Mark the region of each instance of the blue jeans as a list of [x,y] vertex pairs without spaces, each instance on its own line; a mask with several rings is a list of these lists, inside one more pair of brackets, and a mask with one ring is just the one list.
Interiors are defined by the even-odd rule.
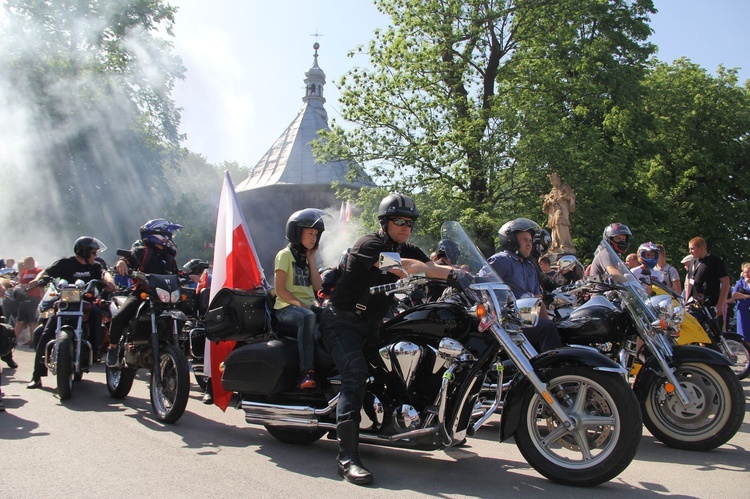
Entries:
[[275,310],[275,314],[278,322],[287,327],[297,327],[297,339],[299,352],[300,370],[303,373],[314,369],[314,360],[316,315],[311,310],[301,307],[293,305],[289,305],[283,308]]
[[325,347],[332,357],[341,376],[342,381],[339,401],[337,405],[337,423],[341,423],[349,420],[360,421],[367,380],[369,376],[368,364],[365,358],[364,349],[367,344],[376,340],[380,324],[379,320],[367,321],[355,316],[354,313],[336,311],[330,306],[323,310],[320,322],[321,337]]

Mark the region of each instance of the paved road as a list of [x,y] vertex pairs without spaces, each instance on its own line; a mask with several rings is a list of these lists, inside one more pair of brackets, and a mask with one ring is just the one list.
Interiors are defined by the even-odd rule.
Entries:
[[[619,477],[599,487],[584,489],[562,486],[549,482],[528,466],[512,442],[497,443],[497,422],[481,429],[466,447],[448,452],[422,452],[363,446],[364,461],[375,474],[376,482],[370,487],[357,487],[342,481],[335,470],[336,443],[324,439],[307,448],[282,444],[268,435],[262,427],[246,425],[243,411],[231,409],[224,413],[214,406],[203,406],[195,384],[184,416],[174,425],[164,425],[152,418],[145,371],[141,371],[128,398],[119,401],[109,398],[102,365],[75,385],[73,399],[62,403],[53,391],[54,379],[47,376],[43,390],[26,390],[31,373],[32,351],[22,348],[15,355],[21,367],[2,371],[7,412],[0,414],[0,498],[175,497],[204,499],[209,496],[306,498],[369,497],[497,497],[503,495],[538,498],[542,493],[557,498],[665,497],[733,498],[747,497],[750,486],[750,414],[731,443],[711,452],[697,453],[678,451],[664,446],[646,433],[633,463]],[[744,382],[746,401],[750,400],[750,382]]]

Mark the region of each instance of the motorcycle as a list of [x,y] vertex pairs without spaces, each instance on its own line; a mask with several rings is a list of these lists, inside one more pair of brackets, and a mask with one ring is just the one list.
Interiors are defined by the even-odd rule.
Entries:
[[[413,306],[383,323],[378,343],[364,351],[371,367],[359,431],[359,442],[408,449],[437,450],[460,445],[498,412],[500,416],[500,441],[512,438],[525,458],[539,473],[556,483],[590,487],[612,479],[627,467],[635,455],[642,433],[642,421],[634,394],[624,380],[625,369],[591,348],[565,348],[538,355],[523,334],[520,326],[534,324],[540,309],[533,304],[517,302],[510,290],[491,269],[482,255],[457,222],[446,222],[442,236],[460,244],[462,260],[478,278],[463,277],[451,299]],[[221,383],[225,389],[236,394],[237,407],[244,410],[246,423],[263,425],[272,436],[286,443],[309,444],[325,436],[335,438],[337,405],[341,383],[331,359],[319,343],[315,352],[318,388],[313,392],[297,390],[298,350],[295,342],[271,330],[265,292],[220,289],[206,316],[206,330],[209,340],[244,340],[225,359]],[[409,293],[433,280],[409,274],[396,283],[372,288],[371,293]],[[498,375],[493,404],[483,408],[480,397],[490,370]],[[501,364],[495,361],[499,354],[509,356],[519,373],[504,384]],[[403,269],[398,253],[380,254],[380,270]]]
[[[72,397],[73,383],[81,380],[84,373],[88,372],[94,363],[94,352],[92,346],[88,322],[92,307],[97,306],[94,302],[106,285],[103,281],[95,279],[85,283],[81,279],[72,284],[61,278],[57,283],[50,286],[40,304],[40,312],[51,312],[52,320],[56,321],[55,338],[44,345],[44,362],[51,373],[56,376],[58,394],[61,400],[66,400]],[[45,284],[48,280],[42,279],[39,284]]]
[[[165,423],[174,423],[182,416],[188,402],[190,385],[188,361],[180,348],[179,340],[180,332],[188,317],[177,307],[186,297],[180,291],[178,275],[145,274],[134,270],[129,276],[143,285],[145,290],[140,293],[141,302],[135,317],[126,328],[119,342],[117,367],[106,367],[107,390],[114,399],[124,399],[130,392],[137,370],[141,368],[150,370],[150,399],[156,418]],[[114,296],[112,300],[118,308],[128,297]],[[128,257],[131,253],[126,250],[118,250],[118,255]]]
[[642,284],[636,279],[605,239],[598,249],[605,252],[610,264],[605,276],[591,276],[566,290],[574,296],[590,296],[589,300],[565,314],[559,313],[571,305],[564,300],[553,300],[553,307],[561,306],[556,313],[560,314],[555,321],[564,343],[593,346],[628,370],[633,381],[633,390],[638,398],[645,425],[654,436],[668,446],[686,450],[704,451],[715,448],[729,441],[741,426],[745,411],[744,394],[739,380],[731,369],[731,361],[719,353],[704,347],[678,344],[679,331],[686,311],[668,295],[648,295]]

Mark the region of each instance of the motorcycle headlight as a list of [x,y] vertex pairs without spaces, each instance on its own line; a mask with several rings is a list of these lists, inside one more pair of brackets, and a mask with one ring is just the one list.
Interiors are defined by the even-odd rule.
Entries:
[[79,303],[81,300],[82,290],[77,288],[62,288],[60,295],[60,300],[64,303]]
[[649,300],[656,311],[658,317],[666,322],[670,325],[674,325],[673,321],[674,309],[674,305],[670,296],[666,295],[657,295],[650,298]]
[[525,326],[531,327],[536,326],[541,310],[542,301],[538,298],[521,298],[516,300],[516,306],[518,311]]
[[156,288],[156,293],[157,297],[161,302],[166,303],[170,303],[170,292],[161,288]]
[[673,309],[673,312],[671,317],[672,325],[676,326],[681,325],[685,318],[685,309],[682,305],[676,304]]
[[179,302],[181,297],[181,293],[179,289],[177,290],[172,292],[170,296],[170,299],[171,303],[177,303]]

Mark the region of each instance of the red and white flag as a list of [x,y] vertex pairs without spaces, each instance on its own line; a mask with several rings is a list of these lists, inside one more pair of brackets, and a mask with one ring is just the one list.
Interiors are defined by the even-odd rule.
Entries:
[[[249,232],[243,213],[240,208],[229,172],[226,173],[219,203],[214,248],[213,270],[209,303],[221,288],[244,289],[254,289],[266,285],[265,277]],[[204,363],[204,372],[210,372],[213,392],[214,403],[224,411],[228,405],[232,394],[222,388],[220,366],[237,343],[233,341],[207,342]]]

